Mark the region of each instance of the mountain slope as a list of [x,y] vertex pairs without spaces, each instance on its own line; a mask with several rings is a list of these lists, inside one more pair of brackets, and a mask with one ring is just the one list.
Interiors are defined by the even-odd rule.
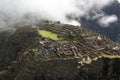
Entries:
[[[26,25],[14,31],[15,30],[9,30],[10,32],[6,31],[12,34],[6,34],[4,41],[2,45],[0,45],[0,60],[0,79],[3,80],[102,80],[104,79],[115,80],[120,78],[119,72],[120,73],[119,65],[120,57],[120,47],[118,43],[114,43],[110,40],[103,36],[88,29],[82,27],[69,25],[65,24],[60,24],[59,22],[45,21],[35,25],[36,26],[30,25]],[[118,65],[117,67],[115,66]]]

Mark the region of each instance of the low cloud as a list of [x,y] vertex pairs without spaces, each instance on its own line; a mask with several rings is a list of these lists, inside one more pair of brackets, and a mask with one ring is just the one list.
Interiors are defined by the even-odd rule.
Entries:
[[[105,19],[102,17],[99,17],[102,15],[100,14],[105,15],[102,10],[102,8],[103,8],[111,4],[116,0],[113,0],[81,0],[0,0],[0,27],[2,27],[9,26],[13,24],[22,22],[26,23],[33,23],[38,20],[45,19],[55,21],[59,21],[63,23],[75,25],[80,25],[79,21],[81,17],[86,17],[88,19],[98,19],[102,18]],[[110,22],[110,23],[112,22],[108,20],[105,22]],[[105,18],[109,15],[104,16]],[[90,14],[92,13],[93,15]],[[70,17],[67,17],[68,16]]]
[[118,19],[116,15],[112,15],[110,16],[105,16],[100,19],[99,20],[99,24],[104,27],[107,27],[111,24],[117,21]]
[[117,1],[120,3],[120,0]]

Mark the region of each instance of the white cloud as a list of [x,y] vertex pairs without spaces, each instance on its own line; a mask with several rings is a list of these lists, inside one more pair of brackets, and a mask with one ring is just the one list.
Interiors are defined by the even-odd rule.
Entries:
[[[0,14],[4,18],[1,18],[1,16],[0,17],[1,24],[9,24],[7,23],[11,24],[16,23],[16,21],[19,22],[24,15],[28,13],[36,15],[37,18],[40,19],[45,19],[59,21],[63,23],[68,23],[73,22],[71,23],[76,23],[78,24],[77,20],[75,20],[76,18],[77,16],[77,18],[85,16],[87,17],[88,15],[91,19],[91,15],[90,17],[89,15],[93,10],[96,14],[95,16],[97,16],[99,11],[100,15],[102,13],[101,9],[106,6],[111,4],[114,0],[103,0],[105,1],[101,0],[0,0]],[[68,15],[72,15],[72,19],[70,20],[67,18],[65,17]],[[6,25],[2,25],[0,26],[4,26]],[[1,14],[2,12],[4,14]],[[94,17],[94,15],[92,16]],[[98,18],[100,18],[99,16]],[[9,17],[9,21],[8,19]],[[7,19],[7,22],[6,21]]]
[[120,0],[117,1],[120,3]]
[[103,17],[99,20],[99,24],[104,27],[106,27],[113,23],[117,21],[118,19],[116,15],[110,15],[112,16],[107,16]]

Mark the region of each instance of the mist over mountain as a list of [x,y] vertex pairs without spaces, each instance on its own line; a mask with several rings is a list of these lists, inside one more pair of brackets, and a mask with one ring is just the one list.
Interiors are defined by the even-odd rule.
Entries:
[[79,25],[84,24],[85,26],[94,30],[105,35],[114,41],[118,41],[120,37],[120,26],[119,28],[120,22],[120,5],[119,0],[103,0],[105,1],[97,0],[49,0],[51,1],[47,0],[19,0],[0,0],[0,28],[12,27],[12,25],[17,24],[33,24],[40,21],[41,20],[46,20],[59,21],[62,23],[75,25]]
[[[102,24],[101,26],[98,22],[97,23],[98,19],[89,19],[89,20],[84,17],[83,16],[82,20],[84,24],[85,25],[89,28],[90,28],[96,31],[105,35],[109,38],[113,40],[114,41],[120,41],[120,3],[116,0],[115,2],[110,5],[105,7],[104,9],[103,7],[103,12],[107,15],[116,15],[118,19],[116,22],[111,24],[106,27],[105,28]],[[103,22],[105,21],[104,19]]]
[[[38,20],[45,19],[55,21],[59,21],[66,24],[79,25],[81,24],[77,21],[82,19],[79,19],[79,17],[86,17],[87,19],[91,18],[90,13],[93,12],[95,13],[95,15],[91,17],[99,20],[104,19],[105,16],[106,22],[102,25],[108,25],[117,21],[117,16],[115,15],[107,15],[103,13],[102,9],[107,6],[112,4],[115,0],[103,0],[105,1],[97,0],[49,0],[30,0],[0,0],[0,27],[3,27],[17,23],[25,20],[26,22],[30,23],[34,21],[34,20]],[[31,18],[26,19],[25,15],[31,15],[27,17],[33,17]],[[104,23],[101,21],[97,23]]]
[[120,80],[120,44],[113,41],[120,41],[120,3],[116,0],[0,0],[0,80]]

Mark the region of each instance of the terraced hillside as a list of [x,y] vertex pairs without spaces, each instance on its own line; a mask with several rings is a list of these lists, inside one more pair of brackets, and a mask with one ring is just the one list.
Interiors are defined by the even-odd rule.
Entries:
[[39,24],[33,25],[25,25],[18,29],[3,31],[0,34],[0,80],[109,80],[119,80],[120,78],[120,68],[119,70],[120,65],[119,60],[120,62],[120,46],[118,43],[114,43],[110,40],[103,36],[88,29],[82,28],[84,27],[75,26],[64,24],[57,22],[47,21],[43,21],[45,22],[40,22]]

